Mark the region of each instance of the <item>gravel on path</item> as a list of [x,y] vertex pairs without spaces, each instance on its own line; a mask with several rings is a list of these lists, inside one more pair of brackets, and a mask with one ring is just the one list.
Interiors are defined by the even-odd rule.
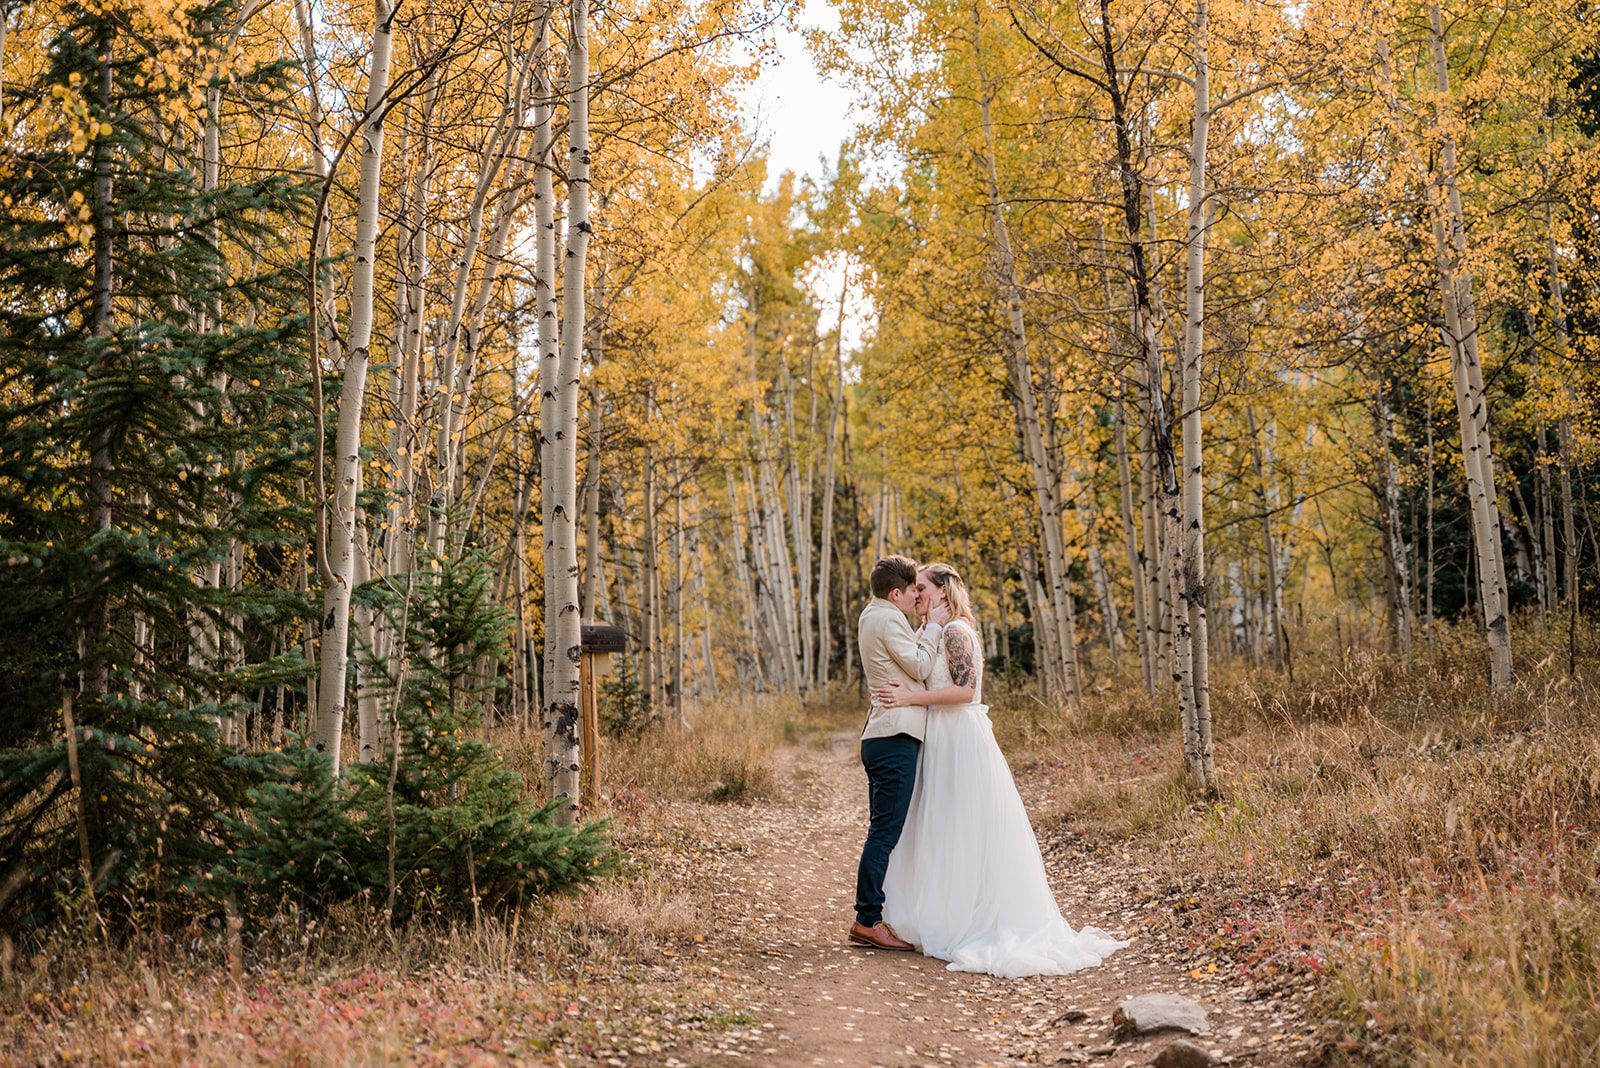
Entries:
[[744,806],[693,804],[672,807],[667,817],[706,845],[686,875],[709,889],[705,942],[696,946],[694,970],[709,973],[728,1001],[725,1030],[690,1037],[663,1062],[671,1068],[727,1063],[731,1058],[775,1065],[881,1066],[1070,1064],[1147,1065],[1180,1033],[1120,1038],[1111,1027],[1112,1008],[1127,996],[1170,992],[1199,1002],[1210,1016],[1211,1032],[1194,1039],[1222,1064],[1275,1066],[1293,1063],[1311,1047],[1302,991],[1262,997],[1251,986],[1230,987],[1216,969],[1194,968],[1192,947],[1173,923],[1173,907],[1151,885],[1159,869],[1132,849],[1083,850],[1069,834],[1053,834],[1038,812],[1045,785],[1022,779],[1058,901],[1071,925],[1095,924],[1134,940],[1101,966],[1067,976],[1009,980],[948,971],[940,960],[854,947],[845,940],[852,913],[855,868],[866,823],[866,786],[853,735],[836,734],[778,752],[779,800]]

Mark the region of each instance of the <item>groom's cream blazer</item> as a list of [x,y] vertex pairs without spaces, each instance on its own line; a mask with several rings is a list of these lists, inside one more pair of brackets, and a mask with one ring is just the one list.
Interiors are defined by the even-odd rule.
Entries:
[[[940,651],[942,628],[937,624],[929,623],[915,633],[906,616],[886,599],[874,597],[861,611],[858,626],[859,651],[869,694],[895,679],[913,691],[926,691],[925,680],[931,676]],[[926,706],[882,707],[873,699],[862,734],[862,739],[887,737],[903,733],[922,740],[925,734],[928,711]]]

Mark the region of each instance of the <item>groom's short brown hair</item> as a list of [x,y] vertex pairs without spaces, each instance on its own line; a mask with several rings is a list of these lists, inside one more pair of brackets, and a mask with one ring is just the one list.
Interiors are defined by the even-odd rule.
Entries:
[[903,589],[915,583],[917,578],[917,565],[913,560],[901,555],[890,555],[879,560],[873,567],[870,574],[870,588],[874,597],[885,598],[894,591]]

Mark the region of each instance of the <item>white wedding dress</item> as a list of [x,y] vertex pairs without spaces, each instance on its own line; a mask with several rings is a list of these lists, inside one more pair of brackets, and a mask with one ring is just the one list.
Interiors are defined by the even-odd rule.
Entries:
[[[949,970],[986,973],[1004,978],[1063,974],[1094,966],[1128,943],[1092,926],[1075,932],[1062,917],[1049,886],[1040,849],[1006,761],[995,740],[986,705],[981,704],[983,659],[977,635],[965,622],[953,621],[948,627],[971,644],[977,677],[973,704],[931,706],[909,813],[886,873],[884,919],[899,936],[917,946],[925,955],[948,961]],[[942,653],[926,686],[934,690],[953,684],[946,656]]]

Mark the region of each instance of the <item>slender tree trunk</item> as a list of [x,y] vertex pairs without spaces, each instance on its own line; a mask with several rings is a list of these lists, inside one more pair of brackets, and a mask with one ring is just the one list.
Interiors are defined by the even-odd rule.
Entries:
[[[306,75],[307,137],[310,145],[314,171],[319,180],[326,181],[330,166],[323,135],[324,118],[320,97],[320,81],[314,24],[308,0],[295,0],[295,11],[301,50],[301,58]],[[319,332],[319,342],[337,364],[340,355],[337,331],[329,330],[326,336],[321,336],[324,320],[329,323],[335,322],[334,295],[337,287],[329,285],[326,291],[321,315],[312,326]],[[326,203],[318,221],[319,246],[315,253],[318,259],[326,257],[332,236],[331,203]]]
[[751,564],[747,558],[746,547],[747,538],[753,539],[754,531],[742,524],[743,509],[738,500],[738,492],[731,478],[727,486],[730,528],[735,579],[744,616],[743,639],[750,643],[744,651],[748,657],[748,677],[740,682],[756,690],[765,689],[765,681],[761,668],[759,646],[760,621],[758,608],[759,596]]
[[1147,261],[1142,219],[1143,193],[1139,172],[1135,165],[1130,125],[1124,94],[1124,76],[1112,40],[1109,0],[1100,0],[1100,57],[1111,106],[1125,230],[1133,288],[1135,336],[1143,365],[1150,446],[1154,467],[1152,478],[1155,509],[1162,519],[1162,545],[1169,592],[1172,597],[1172,675],[1177,691],[1186,767],[1190,780],[1210,791],[1215,788],[1210,756],[1209,721],[1203,734],[1196,707],[1197,695],[1189,595],[1196,592],[1188,585],[1191,569],[1185,557],[1189,540],[1184,533],[1176,455],[1166,409],[1159,325],[1152,287],[1153,274]]
[[579,393],[586,328],[586,265],[592,227],[589,216],[589,0],[571,0],[568,43],[569,85],[567,240],[564,263],[560,362],[556,382],[553,466],[544,488],[552,496],[552,526],[546,529],[546,583],[552,588],[554,616],[546,621],[547,658],[553,664],[546,692],[546,716],[552,727],[550,797],[567,797],[568,803],[558,814],[558,824],[567,825],[576,820],[579,804],[579,668],[581,641],[576,530],[576,457]]
[[[654,455],[652,446],[647,443],[644,450],[642,495],[643,499],[642,532],[643,556],[639,570],[641,625],[641,688],[653,715],[661,712],[660,684],[658,667],[660,637],[659,626],[657,543],[659,537],[656,520],[657,504]],[[646,411],[650,411],[647,394]]]
[[685,492],[680,458],[674,456],[673,463],[673,534],[672,545],[673,567],[670,609],[673,627],[673,686],[672,701],[674,713],[683,726],[688,726],[685,710],[686,653],[683,606],[685,545],[683,503]]
[[1000,653],[1005,674],[1009,680],[1012,673],[1012,665],[1011,626],[1009,618],[1008,591],[1006,573],[1003,560],[997,558],[994,565],[994,572],[996,579],[997,625]]
[[558,523],[555,511],[559,500],[557,448],[560,431],[559,402],[561,352],[558,308],[555,204],[553,184],[554,156],[553,114],[556,92],[551,73],[548,20],[540,25],[534,106],[535,297],[538,319],[540,418],[539,444],[544,644],[541,660],[541,724],[545,748],[544,773],[547,799],[565,798],[561,819],[571,821],[578,803],[576,778],[580,761],[565,737],[575,730],[575,723],[564,723],[565,733],[557,738],[558,721],[550,710],[565,696],[555,684],[557,677],[559,593],[555,572],[560,568],[551,551],[551,537]]
[[[1286,643],[1282,605],[1283,580],[1280,574],[1280,552],[1274,533],[1272,519],[1276,504],[1276,494],[1269,494],[1272,460],[1269,449],[1272,436],[1270,429],[1259,427],[1253,407],[1246,407],[1246,418],[1256,485],[1257,506],[1260,518],[1265,578],[1265,611],[1266,645],[1279,668],[1287,668]],[[1252,655],[1259,655],[1258,645],[1252,641]]]
[[798,673],[800,662],[797,646],[794,597],[794,570],[784,529],[783,507],[769,451],[764,449],[758,461],[757,474],[760,493],[759,516],[761,524],[765,579],[773,600],[774,614],[772,618],[781,666],[778,676],[787,692],[798,692],[800,688]]
[[[792,694],[800,689],[794,586],[794,568],[784,527],[783,500],[778,487],[772,450],[776,434],[768,417],[764,418],[756,405],[750,405],[749,414],[752,447],[755,451],[755,473],[750,485],[752,546],[761,585],[772,600],[772,612],[762,618],[772,626],[777,663],[770,677],[774,685]],[[753,278],[747,334],[747,360],[753,380],[761,381],[758,363],[760,293]]]
[[[415,532],[417,499],[416,456],[419,436],[416,417],[420,388],[422,327],[428,268],[428,199],[431,174],[431,122],[439,94],[437,73],[428,74],[416,134],[422,148],[415,155],[410,151],[413,131],[409,123],[402,130],[400,157],[407,165],[395,244],[396,280],[394,342],[395,371],[391,373],[390,396],[395,414],[389,445],[392,462],[388,487],[390,498],[379,539],[383,547],[381,569],[392,581],[411,574],[416,562]],[[394,717],[380,714],[378,688],[363,674],[358,689],[358,760],[368,764],[387,754],[394,741],[391,729]],[[369,609],[357,609],[358,630],[367,637],[371,657],[382,664],[381,670],[390,681],[400,679],[407,652],[407,636],[399,631],[398,620],[386,613],[373,619]],[[369,580],[378,568],[369,540],[361,560]],[[405,589],[414,588],[408,577]]]
[[1144,554],[1139,549],[1137,529],[1134,516],[1133,489],[1127,433],[1127,413],[1122,394],[1124,387],[1119,383],[1115,409],[1114,441],[1118,470],[1120,515],[1132,589],[1136,636],[1143,678],[1147,694],[1153,698],[1157,688],[1156,666],[1148,616],[1148,593],[1149,581]]
[[977,50],[980,102],[985,148],[986,185],[994,249],[994,263],[1006,312],[1008,328],[1007,346],[1008,364],[1024,452],[1031,471],[1044,552],[1045,578],[1048,585],[1046,605],[1052,616],[1051,632],[1057,644],[1051,648],[1057,659],[1049,678],[1059,672],[1066,699],[1074,710],[1081,707],[1082,697],[1072,606],[1073,593],[1067,568],[1059,494],[1059,479],[1044,440],[1044,425],[1033,378],[1026,326],[1011,239],[1000,194],[992,113],[993,90],[984,71],[978,6],[973,6],[974,46]]
[[[0,4],[0,70],[5,70],[5,51],[7,28],[10,13],[8,4]],[[4,124],[4,85],[0,83],[0,129]]]
[[602,260],[597,275],[595,298],[595,313],[590,348],[591,371],[589,385],[589,438],[584,482],[585,498],[585,559],[583,577],[582,605],[586,620],[592,623],[597,619],[595,598],[597,589],[603,587],[600,571],[600,496],[604,419],[604,393],[598,377],[603,358],[607,312],[606,267]]
[[1089,521],[1086,525],[1084,541],[1086,557],[1100,606],[1103,628],[1107,639],[1108,651],[1113,661],[1120,656],[1122,648],[1122,634],[1119,613],[1112,582],[1099,544],[1097,531],[1091,507]]
[[[459,453],[476,361],[476,343],[467,345],[467,359],[459,360],[463,335],[486,308],[501,261],[499,243],[503,241],[519,199],[515,184],[505,192],[495,221],[490,228],[491,241],[469,318],[467,297],[472,290],[472,270],[483,242],[486,206],[495,183],[508,156],[515,152],[520,134],[519,119],[524,110],[526,73],[543,63],[537,44],[527,67],[519,75],[503,103],[502,110],[484,144],[456,263],[448,314],[443,330],[438,375],[442,393],[437,397],[438,423],[435,449],[434,508],[429,517],[428,543],[436,555],[444,554],[446,537],[457,495],[456,475],[461,459]],[[535,40],[545,37],[541,29]]]
[[1435,505],[1435,466],[1434,435],[1431,403],[1425,403],[1424,412],[1426,443],[1426,463],[1425,512],[1424,519],[1426,564],[1424,606],[1424,637],[1430,660],[1432,656],[1435,576],[1434,527]]
[[[785,447],[784,482],[787,488],[790,547],[787,551],[795,563],[791,574],[794,590],[794,630],[797,660],[797,690],[803,692],[810,687],[813,675],[813,645],[808,636],[813,619],[810,601],[812,588],[812,542],[810,517],[813,481],[809,463],[803,482],[799,472],[793,381],[784,356],[780,353],[779,366],[786,436]],[[815,438],[813,413],[812,428],[811,441]],[[814,358],[815,341],[814,336],[811,347]],[[811,391],[813,411],[815,392]]]
[[1517,478],[1513,476],[1509,481],[1510,491],[1508,497],[1512,521],[1509,525],[1508,532],[1514,543],[1517,572],[1524,576],[1532,574],[1542,624],[1544,620],[1543,589],[1545,580],[1543,555],[1540,546],[1537,516],[1530,508]]
[[[107,137],[95,137],[92,155],[94,178],[92,190],[93,234],[93,271],[90,333],[99,338],[109,338],[113,328],[115,282],[113,248],[114,237],[112,144]],[[105,565],[97,556],[91,565],[92,585],[80,657],[82,664],[79,683],[86,698],[101,698],[109,691],[111,615],[113,609],[104,583]],[[111,529],[113,518],[113,501],[111,444],[108,431],[98,429],[91,438],[88,486],[91,530],[98,536]],[[114,104],[113,47],[110,31],[106,29],[97,43],[96,95],[102,121],[109,121]]]
[[[223,557],[213,555],[201,564],[195,576],[196,585],[212,594],[214,604],[207,606],[203,601],[191,608],[189,664],[201,678],[216,679],[223,672],[223,637],[221,612],[214,599],[225,587]],[[213,82],[205,86],[201,136],[200,187],[202,196],[214,195],[220,179],[220,120],[221,86]],[[194,310],[193,323],[197,334],[208,334],[216,328],[220,319],[219,297],[207,296]],[[210,383],[216,404],[205,417],[220,424],[226,421],[227,374],[214,374]],[[222,269],[215,223],[200,224],[213,249],[209,270],[213,284],[221,287]],[[208,505],[205,520],[208,527],[222,530],[223,524],[217,506],[225,501],[226,493],[222,491]],[[232,743],[233,725],[229,716],[219,714],[216,721],[219,739],[225,744]],[[207,480],[214,484],[222,469],[221,457],[213,457],[206,466]],[[227,697],[208,685],[208,694],[221,705]],[[203,24],[212,29],[210,21]]]
[[349,351],[342,382],[335,445],[335,497],[328,557],[323,566],[324,589],[318,711],[315,735],[317,748],[328,754],[335,772],[339,769],[346,700],[350,603],[356,568],[355,544],[360,528],[358,497],[362,478],[360,453],[362,412],[374,313],[374,278],[385,111],[392,43],[392,23],[397,7],[388,0],[375,0],[372,58],[363,117],[363,136],[348,339]]
[[527,623],[528,588],[526,558],[526,503],[531,488],[526,467],[519,456],[516,490],[518,504],[513,519],[512,545],[513,559],[512,582],[513,639],[512,660],[512,718],[519,738],[525,735],[528,729],[531,685],[528,668],[529,630]]
[[1374,414],[1380,446],[1379,471],[1383,509],[1382,531],[1385,537],[1392,593],[1392,622],[1395,648],[1404,663],[1409,664],[1412,650],[1411,597],[1407,551],[1403,539],[1399,508],[1399,473],[1394,457],[1393,413],[1386,397],[1382,396],[1381,391],[1374,401]]
[[1558,582],[1553,495],[1550,476],[1550,437],[1547,423],[1542,415],[1536,419],[1535,440],[1535,484],[1537,513],[1534,518],[1537,526],[1537,549],[1540,615],[1542,623],[1556,607]]
[[1025,544],[1022,549],[1021,565],[1023,585],[1029,610],[1035,671],[1042,696],[1049,698],[1055,693],[1049,672],[1041,668],[1040,660],[1059,647],[1054,630],[1053,616],[1048,605],[1047,592],[1039,578],[1039,569],[1036,550],[1032,544]]
[[1196,0],[1192,45],[1194,110],[1191,141],[1186,244],[1186,308],[1182,382],[1183,406],[1183,515],[1185,543],[1182,548],[1182,585],[1177,590],[1188,616],[1195,727],[1194,751],[1185,754],[1190,784],[1209,793],[1217,792],[1209,687],[1209,652],[1205,550],[1201,374],[1204,353],[1206,240],[1209,228],[1210,196],[1207,186],[1207,151],[1211,114],[1208,55],[1208,0]]
[[[1433,229],[1438,258],[1441,298],[1454,378],[1476,551],[1482,612],[1490,653],[1492,689],[1498,693],[1507,690],[1513,681],[1507,591],[1491,439],[1488,426],[1488,409],[1479,354],[1479,330],[1458,179],[1457,149],[1454,137],[1447,132],[1441,137],[1439,181],[1443,188],[1444,203],[1435,205]],[[1446,47],[1439,6],[1429,6],[1436,85],[1441,110],[1450,92]]]
[[842,346],[848,288],[848,276],[841,290],[840,313],[834,348],[834,373],[824,458],[820,544],[816,602],[818,615],[817,632],[816,685],[824,688],[829,682],[831,651],[830,590],[834,528],[834,499],[836,490],[838,425],[843,413],[844,391]]
[[[1577,650],[1577,616],[1581,547],[1578,540],[1573,485],[1573,472],[1576,459],[1570,415],[1564,407],[1557,421],[1556,438],[1558,461],[1558,483],[1562,531],[1559,564],[1562,598],[1568,610],[1569,656],[1569,674],[1575,673]],[[1568,326],[1552,208],[1546,200],[1546,230],[1551,312],[1555,331],[1555,350],[1558,359],[1568,359]],[[1556,569],[1557,558],[1552,544],[1549,552],[1552,572]],[[1553,540],[1553,531],[1548,536]]]
[[[364,764],[376,762],[381,755],[380,732],[380,698],[382,690],[377,676],[381,670],[376,664],[375,631],[372,608],[358,604],[354,609],[357,638],[357,652],[369,661],[365,665],[358,660],[356,672],[358,748],[357,761]],[[356,548],[354,584],[358,588],[373,579],[370,548],[363,536]]]
[[701,706],[708,697],[714,698],[717,693],[716,669],[712,648],[713,620],[705,573],[705,558],[702,546],[702,532],[706,524],[704,510],[697,506],[695,520],[685,533],[687,565],[687,605],[699,607],[699,618],[694,629],[694,650],[686,650],[686,658],[692,653],[699,659],[693,670],[696,677],[690,693],[696,706]]
[[1155,678],[1163,682],[1170,679],[1170,606],[1167,590],[1166,574],[1161,563],[1164,558],[1158,515],[1159,505],[1156,486],[1156,461],[1147,405],[1142,397],[1140,406],[1143,418],[1139,430],[1140,470],[1140,521],[1142,534],[1141,563],[1146,579],[1144,586],[1146,632]]
[[[391,488],[386,571],[395,577],[410,575],[416,568],[419,497],[417,472],[418,450],[424,436],[418,422],[427,289],[430,273],[429,215],[428,210],[432,172],[432,122],[439,95],[438,73],[430,72],[425,86],[416,135],[421,147],[414,157],[408,151],[411,134],[409,127],[402,139],[402,155],[413,167],[397,241],[397,325],[395,333],[399,370],[396,416],[392,444],[396,459]],[[399,633],[394,621],[383,622],[389,678],[398,679],[407,650],[407,637]],[[384,717],[379,730],[386,732],[392,717]]]

